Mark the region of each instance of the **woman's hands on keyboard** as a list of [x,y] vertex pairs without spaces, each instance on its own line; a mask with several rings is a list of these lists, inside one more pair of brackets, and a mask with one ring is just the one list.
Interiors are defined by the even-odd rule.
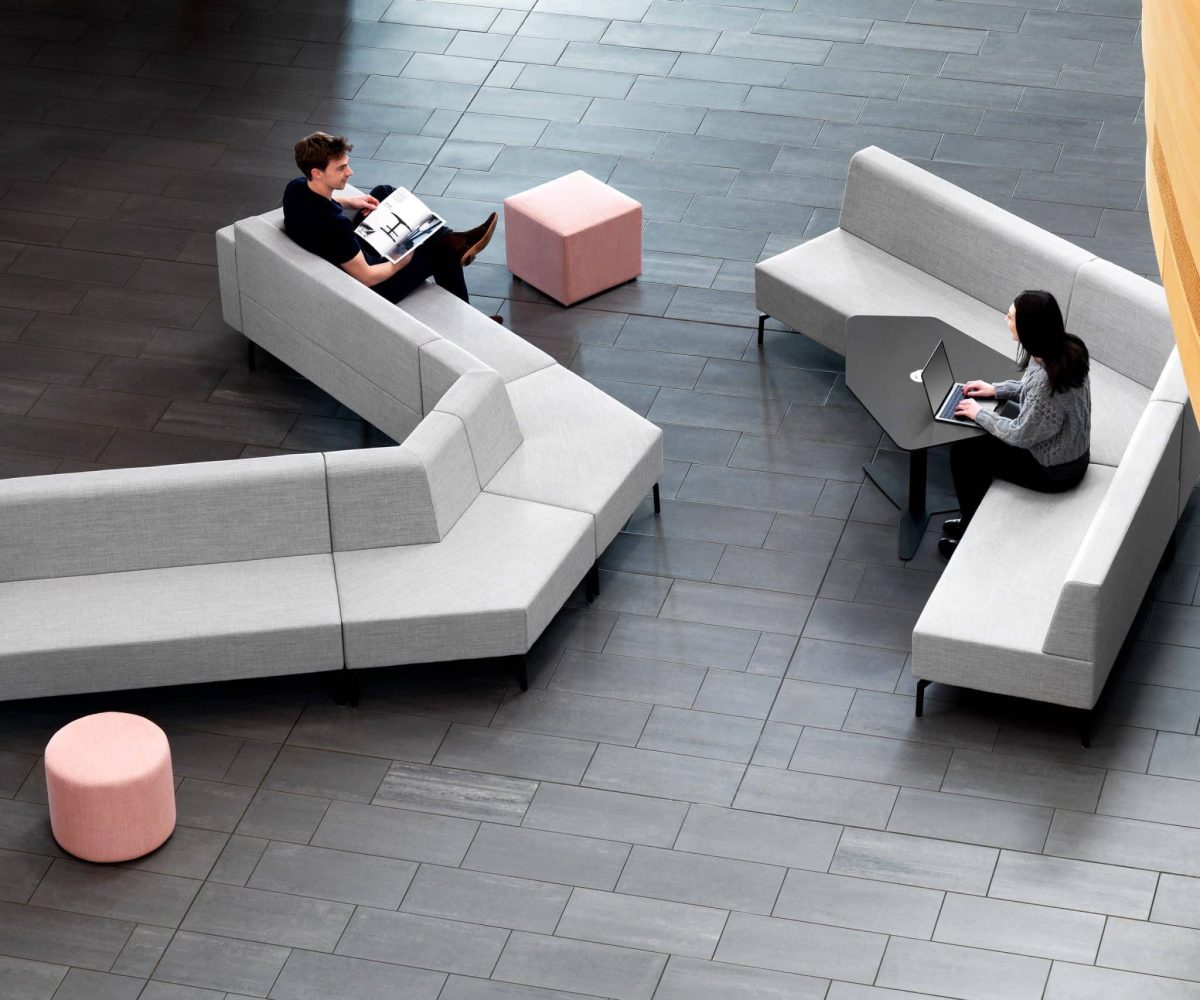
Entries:
[[963,387],[963,392],[964,396],[972,398],[990,398],[995,396],[995,387],[990,383],[980,380],[973,380],[965,383]]

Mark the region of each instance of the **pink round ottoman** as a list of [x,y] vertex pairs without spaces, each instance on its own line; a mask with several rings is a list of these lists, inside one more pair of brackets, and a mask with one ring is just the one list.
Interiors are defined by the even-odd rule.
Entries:
[[45,772],[52,829],[59,846],[76,857],[93,862],[119,862],[141,857],[162,845],[174,830],[176,815],[170,749],[165,733],[151,721],[132,714],[109,712],[82,717],[59,730],[48,743],[45,753]]

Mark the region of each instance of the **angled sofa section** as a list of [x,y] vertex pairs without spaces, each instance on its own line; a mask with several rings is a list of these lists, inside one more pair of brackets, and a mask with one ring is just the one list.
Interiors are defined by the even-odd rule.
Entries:
[[934,315],[1004,354],[1014,350],[1003,317],[1012,299],[1023,288],[1046,288],[1060,301],[1068,330],[1085,339],[1091,356],[1092,430],[1089,470],[1080,486],[1065,495],[1046,495],[995,482],[913,628],[912,669],[918,683],[917,712],[921,715],[924,686],[935,681],[1061,704],[1088,712],[1093,708],[1200,471],[1200,438],[1180,364],[1162,289],[879,149],[857,152],[851,162],[839,228],[756,266],[756,298],[760,310],[842,354],[845,349],[845,320],[855,314]]
[[0,621],[0,697],[8,699],[253,676],[324,671],[342,666],[341,625],[331,546],[323,457],[317,454],[166,467],[103,471],[10,480],[0,484]]

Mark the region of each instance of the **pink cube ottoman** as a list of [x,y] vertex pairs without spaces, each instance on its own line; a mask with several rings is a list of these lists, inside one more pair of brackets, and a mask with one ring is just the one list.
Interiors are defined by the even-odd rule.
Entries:
[[45,753],[45,772],[52,829],[55,839],[64,850],[81,859],[97,862],[129,861],[161,847],[174,830],[176,814],[170,750],[166,736],[157,725],[141,717],[125,713],[109,712],[82,717],[59,730],[48,743]]
[[637,277],[642,271],[642,205],[583,171],[577,171],[504,199],[504,208],[508,268],[516,276],[562,304],[569,305]]

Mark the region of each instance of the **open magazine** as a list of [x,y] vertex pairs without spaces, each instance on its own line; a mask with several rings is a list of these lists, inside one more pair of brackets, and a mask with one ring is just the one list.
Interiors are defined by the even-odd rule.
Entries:
[[445,225],[445,221],[407,189],[398,188],[369,213],[354,232],[380,254],[391,261],[396,262],[422,243]]

